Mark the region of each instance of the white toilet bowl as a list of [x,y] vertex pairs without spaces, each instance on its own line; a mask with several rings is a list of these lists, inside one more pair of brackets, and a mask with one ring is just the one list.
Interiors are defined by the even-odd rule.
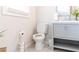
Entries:
[[44,48],[44,43],[45,35],[41,33],[37,33],[39,34],[34,34],[33,36],[33,40],[34,40],[36,44],[35,45],[36,50],[40,50]]

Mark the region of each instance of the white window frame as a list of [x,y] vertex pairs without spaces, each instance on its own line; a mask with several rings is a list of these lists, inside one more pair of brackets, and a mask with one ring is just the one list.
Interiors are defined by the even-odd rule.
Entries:
[[4,6],[6,7],[2,6],[1,7],[1,11],[2,9],[1,14],[5,16],[10,16],[23,17],[27,17],[25,18],[29,17],[29,13],[27,13],[23,11],[18,10],[13,8],[8,7]]

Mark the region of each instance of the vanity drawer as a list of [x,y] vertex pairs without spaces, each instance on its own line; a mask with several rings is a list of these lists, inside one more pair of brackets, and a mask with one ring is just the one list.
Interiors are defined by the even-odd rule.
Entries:
[[54,24],[54,37],[57,38],[65,38],[66,34],[66,32],[65,25],[63,24]]
[[67,25],[67,30],[66,30],[68,34],[67,35],[68,38],[72,40],[78,40],[79,42],[79,24],[69,24],[71,25]]

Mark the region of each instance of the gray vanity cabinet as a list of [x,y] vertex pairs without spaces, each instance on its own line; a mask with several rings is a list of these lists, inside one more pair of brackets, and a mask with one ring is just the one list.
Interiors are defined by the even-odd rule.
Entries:
[[57,23],[52,25],[54,26],[53,30],[54,28],[54,38],[59,38],[63,39],[74,40],[79,41],[79,24],[61,24]]
[[79,53],[79,23],[78,22],[74,23],[75,22],[71,23],[53,23],[54,39],[54,48],[63,49],[69,51],[78,51]]

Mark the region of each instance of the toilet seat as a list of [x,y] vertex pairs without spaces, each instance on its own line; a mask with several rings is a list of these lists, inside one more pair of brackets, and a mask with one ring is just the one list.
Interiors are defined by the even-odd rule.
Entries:
[[40,33],[36,34],[34,34],[33,37],[34,40],[44,40],[45,36],[44,34]]

